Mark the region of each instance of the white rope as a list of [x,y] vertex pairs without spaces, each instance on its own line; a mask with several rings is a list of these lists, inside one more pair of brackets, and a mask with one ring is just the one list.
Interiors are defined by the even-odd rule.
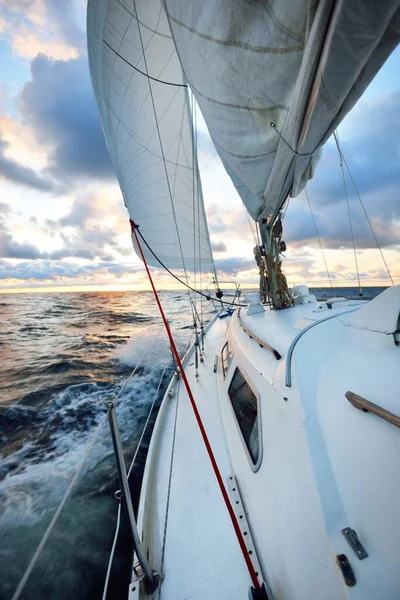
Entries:
[[[86,450],[82,460],[79,465],[69,485],[44,534],[25,571],[11,600],[18,600],[41,554],[43,549],[49,538],[60,515],[82,471],[88,457],[94,446],[100,432],[107,418],[106,414],[94,433],[91,441]],[[156,335],[148,346],[130,375],[126,380],[114,400],[114,406],[127,384],[136,372],[145,357],[148,353],[152,346],[158,338]]]

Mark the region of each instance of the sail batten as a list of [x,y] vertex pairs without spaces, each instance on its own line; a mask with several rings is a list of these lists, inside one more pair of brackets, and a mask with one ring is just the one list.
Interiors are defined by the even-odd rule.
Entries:
[[[101,121],[109,150],[131,220],[138,224],[144,237],[160,261],[170,269],[198,270],[200,264],[203,271],[212,271],[214,267],[200,184],[196,173],[197,165],[194,153],[192,124],[189,112],[188,89],[174,45],[166,16],[160,0],[136,0],[134,4],[125,0],[88,0],[88,50],[91,75]],[[160,267],[160,262],[145,248],[146,259],[150,265]]]

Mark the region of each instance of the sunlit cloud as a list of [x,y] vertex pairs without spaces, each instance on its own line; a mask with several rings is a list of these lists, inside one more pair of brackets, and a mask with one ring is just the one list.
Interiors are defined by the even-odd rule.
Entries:
[[77,23],[75,3],[68,0],[61,2],[53,0],[3,0],[1,8],[0,21],[0,31],[7,39],[13,52],[25,59],[32,59],[40,53],[57,60],[69,60],[77,57],[85,51],[84,33]]
[[74,47],[53,39],[44,33],[40,36],[26,31],[12,36],[12,48],[20,56],[24,58],[31,59],[35,58],[39,54],[43,54],[56,60],[68,60],[78,58],[80,52]]
[[[143,266],[133,252],[127,214],[106,147],[97,114],[88,71],[84,27],[85,2],[81,0],[3,0],[0,9],[0,32],[8,49],[4,64],[6,68],[0,94],[0,289],[93,287],[148,286]],[[362,99],[340,128],[341,144],[359,189],[371,224],[396,281],[400,283],[399,212],[400,179],[398,171],[400,115],[400,90],[391,85],[384,94],[378,91],[371,97]],[[234,187],[224,170],[198,111],[199,159],[210,234],[220,280],[240,280],[243,286],[257,285],[259,274],[253,255],[257,239]],[[330,141],[326,146],[315,178],[308,187],[314,215],[332,282],[336,285],[355,284],[357,276],[338,156],[334,143]],[[284,222],[284,238],[287,244],[283,265],[290,284],[327,285],[328,279],[307,201],[303,195],[291,200]],[[363,282],[388,283],[388,277],[369,225],[349,179],[348,188],[360,277]],[[177,286],[168,274],[159,269],[152,269],[158,288]],[[395,78],[398,70],[398,58],[391,67]]]

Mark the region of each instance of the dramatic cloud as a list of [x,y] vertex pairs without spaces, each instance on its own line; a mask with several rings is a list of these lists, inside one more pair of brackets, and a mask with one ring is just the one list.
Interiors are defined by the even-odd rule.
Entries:
[[[79,13],[79,3],[71,0],[14,0],[2,0],[0,11],[0,29],[8,41],[13,51],[23,58],[33,59],[39,52],[55,59],[66,60],[77,57],[85,51],[85,35],[83,29],[78,25],[77,17]],[[83,15],[84,7],[82,2],[80,9]]]
[[232,258],[220,259],[215,261],[218,272],[225,275],[236,276],[238,273],[249,270],[254,270],[258,271],[255,260],[250,260],[240,257],[230,257]]
[[[5,204],[0,204],[0,258],[40,260],[40,259],[59,260],[66,258],[76,258],[88,260],[112,261],[134,255],[130,241],[129,228],[125,214],[116,207],[112,210],[118,199],[113,203],[107,195],[81,194],[76,197],[72,205],[69,213],[57,220],[47,220],[43,223],[32,217],[29,225],[25,227],[30,237],[37,238],[44,240],[49,239],[55,241],[59,247],[50,251],[42,249],[26,241],[18,241],[13,234],[8,224],[12,212],[9,206]],[[120,239],[122,231],[125,235],[122,244]]]
[[0,203],[0,258],[25,259],[35,259],[39,258],[41,254],[38,248],[30,244],[17,242],[9,232],[7,225],[7,218],[11,212],[10,207],[4,203]]
[[112,262],[102,262],[86,264],[85,265],[63,261],[41,260],[34,263],[30,261],[14,263],[2,260],[0,260],[0,280],[45,281],[50,282],[67,280],[84,278],[88,280],[94,277],[102,275],[109,276],[113,278],[127,276],[134,274],[141,268],[136,265],[122,265]]
[[[311,204],[319,236],[325,248],[352,248],[352,239],[346,201],[339,199],[335,203],[319,206],[315,201]],[[292,199],[288,210],[284,225],[284,237],[287,242],[289,253],[291,246],[299,246],[312,243],[317,243],[317,237],[311,213],[304,194],[300,198]],[[376,214],[380,213],[384,191],[369,196],[369,219],[379,244],[383,248],[400,244],[400,216],[394,199],[392,211],[383,217]],[[363,211],[357,200],[353,197],[350,201],[351,220],[356,247],[360,249],[376,248],[376,243],[370,227]],[[385,191],[389,197],[397,199],[400,193],[400,186]]]
[[[341,126],[341,146],[380,246],[392,247],[400,243],[400,189],[399,168],[400,150],[400,113],[398,109],[400,102],[400,92],[393,92],[372,101],[362,100]],[[325,146],[321,161],[317,168],[315,179],[310,182],[307,188],[319,234],[326,249],[353,248],[338,151],[332,138]],[[200,157],[203,168],[212,176],[212,186],[205,185],[206,196],[212,196],[214,188],[218,190],[219,203],[210,205],[208,213],[211,234],[218,235],[228,247],[232,238],[243,241],[252,239],[244,213],[236,206],[230,208],[225,200],[233,197],[227,184],[223,188],[214,174],[217,155],[204,124],[199,136],[200,146]],[[317,243],[317,236],[308,204],[304,193],[298,197],[291,199],[284,224],[284,237],[288,246],[287,256],[291,256],[294,248]],[[360,249],[376,248],[375,240],[350,178],[346,172],[346,181],[356,247]]]
[[53,60],[43,55],[39,55],[31,63],[31,80],[25,84],[20,96],[20,107],[23,118],[35,133],[38,141],[48,149],[48,172],[72,187],[76,184],[76,178],[114,179],[115,177],[100,125],[91,86],[86,57],[66,62]]
[[[399,174],[400,138],[397,133],[400,128],[400,115],[398,109],[400,101],[400,92],[395,92],[371,102],[361,102],[349,116],[342,129],[341,146],[373,228],[381,246],[392,246],[400,243],[400,185]],[[350,227],[343,183],[338,153],[335,145],[332,141],[325,146],[322,160],[317,169],[317,176],[307,187],[319,234],[326,248],[348,248],[352,246]],[[285,223],[285,235],[289,244],[301,245],[317,239],[309,207],[304,194],[299,197],[291,199]],[[346,171],[346,184],[356,245],[359,248],[375,248],[376,244],[369,225],[350,178]],[[318,176],[323,172],[323,177]]]
[[0,135],[0,179],[4,179],[17,184],[43,191],[50,191],[55,189],[54,183],[48,179],[45,179],[39,176],[32,168],[21,165],[6,156],[6,152],[8,147],[8,142],[2,139],[1,134]]
[[[4,58],[0,91],[0,183],[4,204],[0,204],[0,287],[89,285],[133,282],[139,286],[145,285],[144,272],[133,254],[128,221],[99,123],[88,70],[85,33],[85,0],[1,0],[0,5],[0,31],[3,37]],[[396,278],[400,276],[399,243],[400,217],[399,203],[400,113],[400,90],[385,95],[378,89],[369,101],[363,99],[340,127],[341,145],[358,187],[375,232]],[[216,265],[223,280],[239,279],[244,285],[258,282],[258,270],[252,254],[257,238],[231,181],[224,171],[202,118],[198,112],[199,159],[213,250],[217,256]],[[326,146],[316,176],[307,188],[333,282],[355,281],[356,273],[345,198],[337,150],[331,140]],[[284,237],[288,247],[283,263],[291,283],[311,282],[324,284],[327,280],[307,199],[303,195],[291,200],[284,222]],[[351,182],[346,178],[361,278],[372,277],[382,280],[387,277],[368,224]],[[154,273],[158,285],[164,287],[176,283],[159,268]],[[393,63],[385,76],[394,80],[399,61]],[[395,83],[385,89],[394,90]]]

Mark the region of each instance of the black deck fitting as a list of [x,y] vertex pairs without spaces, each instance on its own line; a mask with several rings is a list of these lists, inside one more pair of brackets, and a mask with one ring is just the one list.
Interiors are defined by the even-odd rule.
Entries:
[[263,583],[261,587],[257,589],[256,589],[252,586],[250,587],[249,594],[249,600],[270,600],[270,597],[267,592],[265,585],[265,583]]

